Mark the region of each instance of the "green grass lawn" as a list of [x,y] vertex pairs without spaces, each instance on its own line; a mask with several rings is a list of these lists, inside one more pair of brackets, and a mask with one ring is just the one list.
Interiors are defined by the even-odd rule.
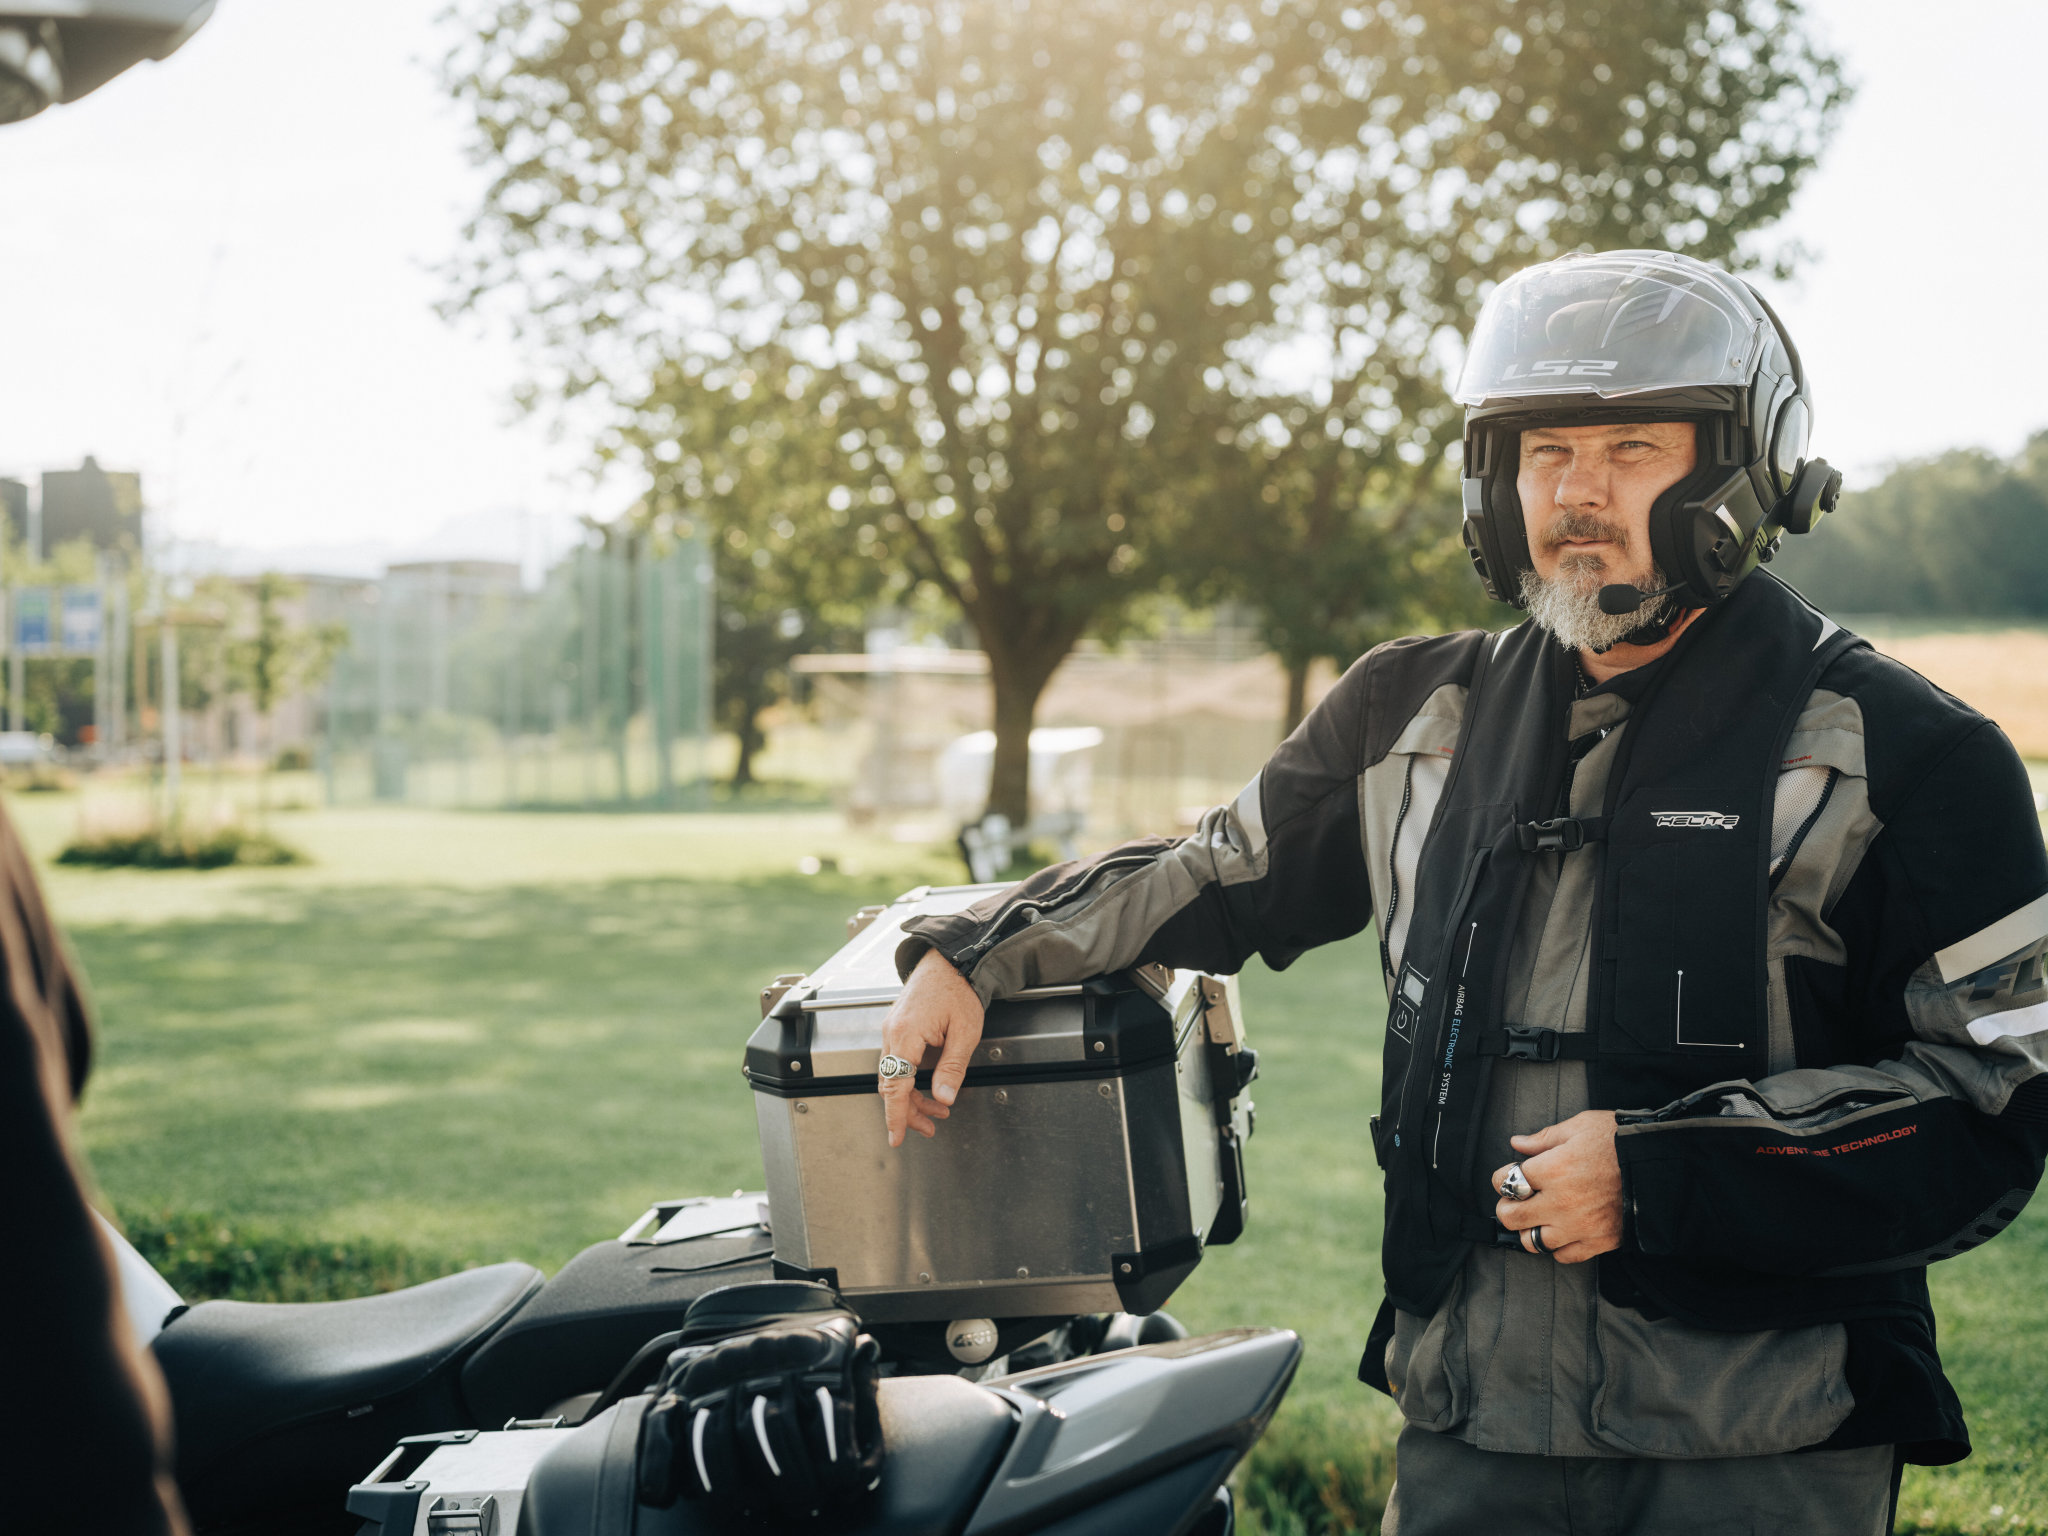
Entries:
[[[534,815],[365,810],[279,814],[275,828],[317,860],[303,869],[163,873],[45,868],[54,905],[91,980],[101,1019],[100,1056],[82,1120],[84,1143],[109,1199],[133,1219],[194,1231],[192,1212],[308,1246],[370,1254],[362,1273],[392,1283],[443,1266],[521,1257],[548,1268],[621,1229],[654,1198],[759,1185],[752,1108],[737,1067],[764,980],[818,962],[842,939],[846,914],[914,883],[958,879],[950,859],[849,834],[829,814]],[[1381,1005],[1367,943],[1312,954],[1281,976],[1256,967],[1244,980],[1249,1027],[1263,1060],[1250,1169],[1254,1217],[1244,1241],[1212,1252],[1171,1308],[1198,1329],[1251,1321],[1297,1328],[1309,1346],[1300,1378],[1254,1470],[1294,1507],[1246,1524],[1266,1532],[1372,1530],[1390,1471],[1393,1410],[1354,1381],[1358,1350],[1379,1298],[1376,1251],[1380,1201],[1364,1128],[1376,1092]],[[2039,1207],[1996,1243],[1935,1270],[1945,1352],[1976,1429],[1979,1454],[1959,1469],[1910,1474],[1901,1529],[2048,1532],[2048,1328],[2038,1308],[2048,1217]],[[11,802],[30,844],[47,861],[77,826],[71,796],[25,796]],[[838,864],[819,876],[796,873],[806,855]]]

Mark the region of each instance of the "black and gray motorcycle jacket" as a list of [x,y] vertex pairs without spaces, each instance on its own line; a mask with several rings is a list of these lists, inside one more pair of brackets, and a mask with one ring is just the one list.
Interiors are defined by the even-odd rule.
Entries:
[[[1980,1244],[2015,1219],[2038,1181],[2048,1143],[2048,862],[2025,769],[1998,727],[1820,615],[1763,572],[1609,700],[1577,699],[1572,659],[1535,626],[1390,642],[1355,664],[1245,790],[1182,840],[1146,839],[1048,870],[962,914],[913,923],[899,966],[936,947],[987,999],[1149,962],[1233,972],[1255,953],[1279,969],[1309,948],[1377,927],[1389,1004],[1382,1100],[1372,1139],[1386,1181],[1385,1306],[1361,1375],[1385,1389],[1381,1351],[1399,1312],[1429,1317],[1474,1245],[1503,1244],[1477,1131],[1497,1062],[1583,1061],[1591,1105],[1619,1112],[1624,1246],[1597,1261],[1603,1303],[1726,1333],[1843,1324],[1853,1408],[1827,1445],[1901,1443],[1912,1460],[1951,1461],[1968,1451],[1960,1409],[1935,1357],[1925,1266]],[[1510,945],[1535,869],[1584,860],[1585,1028],[1569,1034],[1506,1017]],[[1626,715],[1597,812],[1567,815],[1573,766]]]

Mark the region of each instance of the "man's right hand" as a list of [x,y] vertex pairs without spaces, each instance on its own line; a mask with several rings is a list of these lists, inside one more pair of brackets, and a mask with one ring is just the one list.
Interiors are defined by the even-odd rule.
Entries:
[[880,1084],[889,1146],[900,1147],[909,1128],[928,1138],[935,1135],[937,1121],[948,1118],[983,1028],[984,1008],[974,989],[938,951],[930,950],[921,958],[884,1022],[882,1034],[882,1049],[918,1065],[921,1071],[929,1052],[938,1052],[929,1094],[917,1089],[913,1076],[883,1079]]

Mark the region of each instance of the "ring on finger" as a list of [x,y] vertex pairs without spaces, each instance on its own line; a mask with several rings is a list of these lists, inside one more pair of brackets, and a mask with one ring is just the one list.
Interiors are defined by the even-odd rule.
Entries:
[[1516,1162],[1510,1165],[1498,1187],[1498,1192],[1505,1198],[1519,1203],[1532,1198],[1537,1191],[1530,1183],[1520,1163]]
[[1542,1236],[1544,1226],[1540,1225],[1528,1230],[1528,1235],[1533,1247],[1533,1252],[1540,1254],[1546,1254],[1553,1251],[1545,1243]]
[[914,1078],[917,1070],[915,1064],[892,1052],[882,1056],[878,1065],[878,1076],[881,1081],[885,1082],[898,1078]]

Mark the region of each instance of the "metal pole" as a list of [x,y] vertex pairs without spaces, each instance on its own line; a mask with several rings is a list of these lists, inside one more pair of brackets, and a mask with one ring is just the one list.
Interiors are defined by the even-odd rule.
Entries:
[[642,611],[643,685],[655,758],[657,795],[663,808],[673,808],[675,796],[672,750],[674,723],[670,696],[666,612],[666,562],[656,557],[652,538],[643,536],[635,545],[642,569],[641,593]]
[[6,717],[8,730],[21,730],[21,699],[22,685],[18,638],[18,590],[10,586],[6,592],[5,611],[6,625],[5,644],[9,667],[9,680]]
[[107,595],[109,611],[104,621],[108,627],[108,712],[109,750],[116,750],[124,745],[127,708],[126,680],[128,620],[127,589],[124,569],[110,584]]
[[708,530],[700,523],[696,531],[694,546],[695,563],[693,588],[696,624],[695,693],[692,726],[696,739],[694,778],[700,803],[709,804],[710,788],[708,757],[715,724],[715,690],[716,603],[715,568]]
[[587,547],[577,554],[580,598],[579,633],[582,656],[577,678],[583,727],[582,754],[582,800],[586,810],[595,798],[596,755],[599,749],[601,641],[600,628],[601,598],[599,587],[601,574],[595,556]]
[[177,819],[180,786],[182,743],[182,727],[179,691],[179,659],[176,627],[166,617],[162,627],[162,705],[164,772],[165,822],[172,825]]
[[20,640],[19,588],[9,589],[7,606],[9,623],[8,647],[9,659],[8,722],[9,730],[25,730],[25,654]]
[[632,660],[630,563],[622,539],[606,541],[604,557],[604,621],[607,724],[611,734],[615,765],[617,803],[622,807],[630,803],[632,795],[628,736],[631,714],[631,664]]
[[107,562],[102,554],[95,559],[96,592],[98,611],[93,657],[94,755],[98,761],[106,762],[109,746],[109,676],[112,670],[108,657],[110,638]]

